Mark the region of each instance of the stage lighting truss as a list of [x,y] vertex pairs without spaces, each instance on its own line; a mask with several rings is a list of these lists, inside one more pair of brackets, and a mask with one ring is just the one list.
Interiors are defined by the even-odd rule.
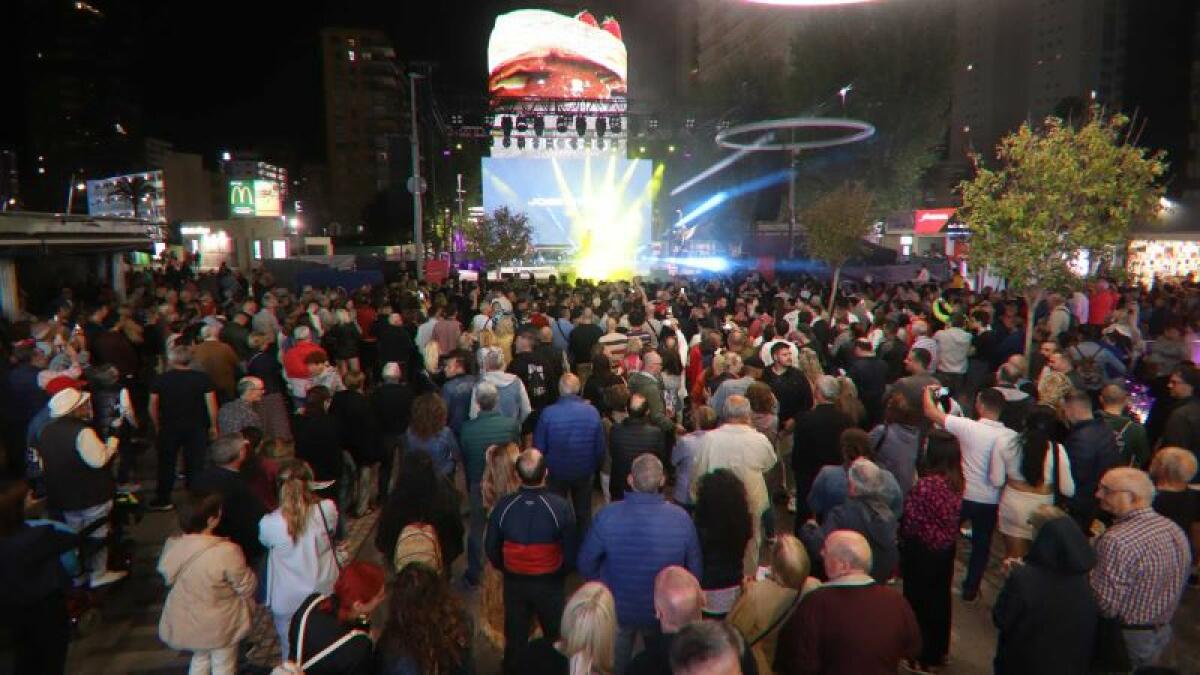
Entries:
[[[765,120],[726,128],[716,133],[715,142],[724,149],[755,152],[776,151],[787,151],[792,152],[833,147],[855,143],[870,138],[876,132],[873,125],[857,120],[841,118],[825,118],[796,117],[781,119]],[[841,130],[847,132],[837,137],[807,141],[781,140],[789,137],[789,133],[804,129],[827,130]],[[744,143],[735,139],[740,135],[753,139],[761,139],[765,133],[772,137],[765,142],[748,141]]]

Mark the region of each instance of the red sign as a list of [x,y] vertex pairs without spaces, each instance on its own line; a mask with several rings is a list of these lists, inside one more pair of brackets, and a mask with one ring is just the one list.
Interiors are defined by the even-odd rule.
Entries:
[[931,235],[941,232],[956,212],[956,208],[943,208],[939,209],[914,210],[914,233],[920,235]]
[[429,260],[424,263],[425,278],[429,283],[439,284],[446,280],[449,275],[449,261],[440,259],[438,260]]

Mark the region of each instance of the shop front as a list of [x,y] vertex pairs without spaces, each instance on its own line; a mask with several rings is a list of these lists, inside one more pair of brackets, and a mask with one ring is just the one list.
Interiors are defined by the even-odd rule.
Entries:
[[333,255],[332,241],[327,237],[308,237],[301,234],[290,223],[279,217],[246,217],[220,220],[182,222],[178,229],[183,248],[196,258],[201,269],[214,269],[224,264],[232,268],[249,269],[257,262],[306,255]]

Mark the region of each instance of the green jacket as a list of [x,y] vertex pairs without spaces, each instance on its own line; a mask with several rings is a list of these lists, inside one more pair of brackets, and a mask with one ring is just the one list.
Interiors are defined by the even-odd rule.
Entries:
[[1149,465],[1151,454],[1147,433],[1144,426],[1136,421],[1124,415],[1113,415],[1100,410],[1100,416],[1113,432],[1116,437],[1117,445],[1120,450],[1123,465],[1143,468]]
[[640,393],[648,402],[648,417],[651,423],[659,428],[666,434],[672,434],[675,429],[675,422],[667,417],[665,413],[663,390],[661,384],[658,380],[643,373],[631,373],[628,379],[628,388],[631,395]]
[[521,426],[514,418],[506,416],[496,410],[480,411],[476,417],[465,422],[462,427],[459,442],[464,461],[466,476],[469,484],[476,484],[480,482],[486,465],[486,451],[491,445],[512,442],[520,442]]

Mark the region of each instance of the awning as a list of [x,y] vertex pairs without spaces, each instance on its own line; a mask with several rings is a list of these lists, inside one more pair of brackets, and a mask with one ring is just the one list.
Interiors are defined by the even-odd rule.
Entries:
[[914,233],[918,235],[933,235],[942,232],[956,211],[955,207],[935,209],[914,210]]

